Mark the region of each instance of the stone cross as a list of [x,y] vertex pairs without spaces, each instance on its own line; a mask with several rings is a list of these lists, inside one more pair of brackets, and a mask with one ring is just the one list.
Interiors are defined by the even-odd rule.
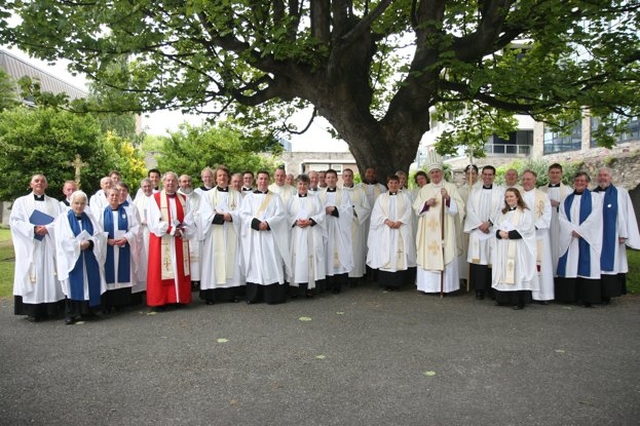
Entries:
[[75,175],[74,179],[79,188],[81,186],[80,185],[81,168],[88,165],[88,164],[82,161],[80,155],[76,153],[74,161],[73,161],[68,164],[72,166],[75,168]]

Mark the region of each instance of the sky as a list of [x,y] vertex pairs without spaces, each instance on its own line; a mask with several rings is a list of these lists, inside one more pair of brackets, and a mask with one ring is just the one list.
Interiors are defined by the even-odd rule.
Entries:
[[[291,135],[292,150],[298,152],[347,152],[348,148],[346,142],[333,139],[326,129],[329,125],[325,119],[318,117],[304,135]],[[178,130],[179,125],[186,121],[193,125],[202,125],[205,121],[205,117],[194,115],[184,115],[178,111],[164,110],[142,115],[142,128],[148,134],[163,136],[169,132]],[[87,89],[87,80],[82,76],[73,76],[67,69],[67,62],[60,61],[53,65],[41,60],[30,57],[19,49],[2,46],[3,49],[22,59],[79,88]],[[303,111],[292,121],[300,128],[306,126],[310,111]]]

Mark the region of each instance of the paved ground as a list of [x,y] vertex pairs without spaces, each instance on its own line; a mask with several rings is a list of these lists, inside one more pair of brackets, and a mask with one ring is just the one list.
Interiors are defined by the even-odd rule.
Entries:
[[441,299],[408,290],[388,293],[371,286],[276,306],[236,304],[204,305],[199,302],[185,309],[149,315],[146,309],[131,310],[88,323],[66,326],[59,320],[33,324],[12,315],[12,300],[0,300],[0,424],[14,425],[532,425],[636,425],[640,423],[640,298],[629,296],[615,301],[612,306],[589,309],[559,305],[527,307],[524,311],[513,311],[466,295]]

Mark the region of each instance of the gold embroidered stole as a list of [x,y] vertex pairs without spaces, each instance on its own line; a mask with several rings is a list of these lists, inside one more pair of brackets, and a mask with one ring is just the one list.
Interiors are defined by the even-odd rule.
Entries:
[[[515,274],[516,258],[516,254],[517,240],[508,239],[507,258],[505,276],[505,283],[511,285],[515,285]],[[518,207],[511,218],[511,222],[514,228],[518,225],[521,219],[522,214],[522,210]]]
[[[337,239],[340,237],[336,235],[330,235],[327,237],[333,241],[333,262],[334,268],[339,268],[341,264],[339,257],[339,253],[338,248],[339,245]],[[336,188],[335,195],[335,205],[337,209],[342,203],[342,198],[343,194],[341,189]],[[319,194],[320,199],[324,208],[326,207],[327,197],[327,192],[326,190]],[[331,218],[337,220],[339,219],[327,214]],[[338,229],[337,232],[341,232]]]
[[[174,241],[174,237],[168,234],[161,238],[161,280],[175,279],[173,264],[173,260],[171,254],[171,245]],[[171,214],[167,195],[164,189],[160,192],[160,206],[161,220],[168,222],[170,227],[173,227]],[[182,244],[182,258],[184,271],[185,275],[190,275],[189,249],[188,240],[180,237],[180,241],[176,241],[176,249],[178,244]],[[176,212],[179,217],[181,209],[183,220],[186,207],[186,198],[176,193]]]
[[254,215],[257,219],[262,221],[259,217],[261,214],[265,212],[268,205],[272,198],[273,192],[269,192],[268,191],[258,209]]
[[444,271],[445,262],[443,254],[443,242],[441,225],[442,209],[444,205],[441,194],[441,190],[444,186],[438,187],[432,185],[422,188],[421,193],[427,188],[431,190],[432,194],[424,197],[425,203],[429,198],[434,198],[438,201],[433,207],[431,205],[419,222],[417,248],[419,253],[418,258],[421,262],[421,266],[425,269],[435,271]]
[[[534,191],[535,197],[534,206],[534,222],[538,219],[544,214],[545,206],[545,201],[544,199],[546,194],[542,191],[535,189]],[[536,237],[536,247],[537,251],[536,258],[537,273],[540,274],[540,269],[542,261],[543,245],[543,240]]]
[[[214,258],[219,261],[214,261],[214,271],[215,275],[214,280],[215,283],[226,283],[227,280],[234,277],[235,262],[234,255],[237,249],[237,242],[235,230],[232,224],[228,225],[226,222],[222,225],[212,225],[212,234],[214,249]],[[211,204],[214,208],[219,204],[220,198],[220,192],[216,187],[210,191],[209,197]],[[230,211],[236,210],[235,197],[230,189],[226,194],[228,194],[227,205]],[[228,234],[226,239],[224,236],[225,228]]]
[[[406,269],[406,257],[404,253],[404,242],[400,229],[390,229],[391,232],[397,231],[398,240],[397,241],[397,249],[394,255],[389,257],[389,264],[384,265],[382,267],[393,268],[392,263],[395,263],[395,269],[400,270]],[[391,195],[383,197],[380,197],[380,207],[386,218],[391,218],[389,207],[390,207]],[[401,215],[405,208],[405,198],[399,193],[395,196],[397,201],[396,206],[396,213],[400,213]],[[396,214],[394,219],[398,219],[399,214]]]

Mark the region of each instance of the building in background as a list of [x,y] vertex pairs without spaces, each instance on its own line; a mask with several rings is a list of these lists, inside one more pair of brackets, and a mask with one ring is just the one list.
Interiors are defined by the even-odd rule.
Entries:
[[[9,74],[16,82],[22,77],[27,76],[40,83],[42,92],[50,92],[54,94],[64,93],[72,100],[85,98],[90,94],[86,90],[71,84],[57,77],[45,70],[32,64],[5,50],[0,50],[0,68]],[[26,98],[22,98],[18,87],[16,84],[16,92],[19,98],[27,105],[33,105],[33,99]]]

